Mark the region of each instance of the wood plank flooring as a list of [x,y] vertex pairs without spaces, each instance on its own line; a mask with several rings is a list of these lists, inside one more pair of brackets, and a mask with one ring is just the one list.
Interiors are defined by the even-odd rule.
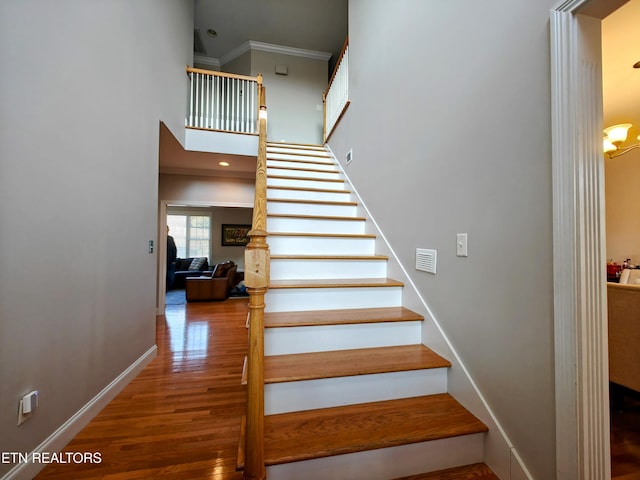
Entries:
[[[243,475],[235,470],[241,418],[245,410],[246,389],[241,384],[242,363],[247,350],[246,320],[247,308],[246,299],[168,306],[166,316],[157,317],[158,357],[99,414],[67,447],[65,451],[100,451],[103,462],[95,465],[50,464],[37,476],[37,480],[100,479],[117,480],[155,479],[192,480],[197,479],[220,480],[241,480]],[[625,396],[624,410],[612,413],[612,478],[616,480],[640,480],[640,396]],[[448,476],[415,476],[410,479],[455,479],[478,478],[445,472]]]
[[48,465],[36,479],[174,479],[241,480],[243,475],[235,470],[241,417],[246,410],[246,387],[241,385],[242,363],[247,351],[247,335],[245,324],[248,308],[246,299],[230,299],[219,303],[207,302],[167,307],[166,316],[157,317],[157,334],[158,356],[66,447],[65,451],[101,451],[103,462],[97,465]]

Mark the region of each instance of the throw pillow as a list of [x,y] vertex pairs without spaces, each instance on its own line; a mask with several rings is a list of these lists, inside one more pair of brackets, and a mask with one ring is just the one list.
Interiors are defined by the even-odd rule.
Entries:
[[188,269],[190,271],[199,271],[203,267],[206,260],[207,260],[206,257],[198,257],[194,258],[190,265]]

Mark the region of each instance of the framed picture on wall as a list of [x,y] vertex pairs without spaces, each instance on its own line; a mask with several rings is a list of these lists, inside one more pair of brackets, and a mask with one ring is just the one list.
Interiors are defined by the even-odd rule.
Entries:
[[249,241],[248,233],[251,229],[251,225],[223,224],[222,227],[222,235],[221,246],[246,246]]

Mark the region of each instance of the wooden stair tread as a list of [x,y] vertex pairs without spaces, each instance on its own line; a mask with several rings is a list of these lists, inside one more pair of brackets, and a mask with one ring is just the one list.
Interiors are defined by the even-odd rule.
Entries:
[[416,321],[424,321],[423,316],[404,307],[385,307],[381,308],[347,309],[304,311],[286,312],[266,312],[264,320],[265,324],[265,328],[272,328],[302,326],[312,326],[377,323]]
[[376,238],[376,234],[363,234],[341,233],[318,233],[296,232],[269,232],[267,236],[284,236],[307,237],[313,237],[336,238],[365,238],[369,239]]
[[272,280],[268,288],[275,289],[302,288],[346,288],[369,287],[393,287],[404,286],[403,282],[387,278],[358,278],[354,279],[320,279]]
[[477,463],[475,464],[441,470],[433,472],[409,476],[395,479],[396,480],[500,480],[498,476],[484,463]]
[[384,261],[388,260],[388,256],[382,255],[271,255],[269,258],[283,260],[287,259],[296,260],[344,260],[364,260]]
[[280,179],[302,181],[313,181],[317,182],[340,183],[344,183],[344,179],[329,179],[323,178],[303,177],[283,175],[274,175],[267,173],[267,179]]
[[337,407],[265,416],[265,464],[271,465],[408,444],[488,431],[487,427],[457,402],[448,393]]
[[[282,152],[267,152],[267,168],[272,168],[274,167],[269,165],[269,162],[284,162],[298,164],[320,165],[329,166],[333,166],[336,164],[332,161],[321,160],[325,157],[316,157],[316,156],[304,158],[277,158],[269,155],[296,155],[292,153]],[[327,157],[326,156],[327,160],[331,157]]]
[[[336,175],[336,176],[340,174],[340,172],[335,170],[328,170],[309,168],[302,167],[298,166],[294,167],[290,166],[267,166],[268,170],[273,171],[283,170],[287,170],[299,172],[311,172],[316,173]],[[316,179],[311,177],[309,178]]]
[[278,218],[291,218],[308,219],[331,220],[336,220],[347,221],[351,220],[358,221],[366,221],[365,217],[338,216],[316,215],[285,214],[284,214],[267,214],[267,217]]
[[357,206],[359,202],[351,201],[341,201],[321,200],[299,199],[275,198],[267,198],[267,202],[292,203],[300,203],[318,205],[344,206]]
[[287,382],[327,378],[418,370],[450,367],[451,363],[422,344],[397,346],[296,354],[269,356],[265,357],[264,372],[265,383]]

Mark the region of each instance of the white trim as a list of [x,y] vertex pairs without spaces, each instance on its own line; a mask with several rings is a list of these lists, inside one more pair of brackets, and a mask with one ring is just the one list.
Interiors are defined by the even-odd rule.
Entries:
[[[34,452],[59,452],[126,386],[157,356],[157,346],[153,345],[140,357],[70,418],[31,452],[28,454],[28,458],[32,458]],[[47,465],[43,463],[36,463],[29,462],[18,464],[3,476],[1,480],[17,480],[34,477]]]
[[[529,480],[534,480],[534,478],[528,470],[522,459],[481,392],[468,371],[454,347],[442,328],[437,318],[426,302],[424,298],[415,284],[384,234],[354,186],[341,164],[338,161],[337,164],[349,185],[349,187],[366,213],[367,219],[371,221],[380,238],[389,250],[390,255],[401,270],[405,278],[405,283],[409,284],[438,331],[444,341],[454,357],[456,363],[461,369],[463,373],[483,407],[493,422],[502,440],[508,451],[505,457],[516,461],[516,465],[511,465],[512,475],[515,468],[518,472],[514,478],[525,478]],[[326,144],[327,149],[335,156],[329,145]],[[491,464],[489,467],[494,468]]]
[[219,65],[223,65],[229,62],[250,50],[262,51],[306,58],[317,60],[327,61],[331,58],[332,53],[304,49],[279,45],[260,42],[249,40],[221,57],[219,60]]
[[554,322],[556,378],[556,476],[564,480],[610,478],[609,424],[608,403],[608,366],[606,308],[606,293],[604,279],[604,212],[603,159],[601,151],[602,106],[601,64],[582,58],[597,50],[575,13],[590,0],[572,0],[564,2],[551,12],[552,154],[553,192],[554,294]]

